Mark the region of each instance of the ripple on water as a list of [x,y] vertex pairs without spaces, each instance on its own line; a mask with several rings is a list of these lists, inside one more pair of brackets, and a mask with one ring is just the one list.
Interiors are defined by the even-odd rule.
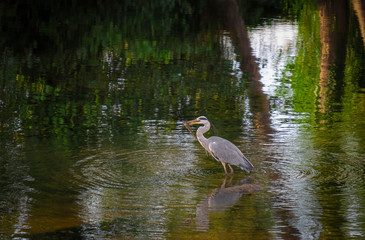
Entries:
[[152,226],[154,232],[160,231],[159,224],[166,216],[183,211],[195,211],[195,201],[197,194],[195,185],[199,184],[207,173],[196,166],[200,160],[192,151],[183,150],[170,146],[155,149],[135,150],[117,150],[113,149],[105,150],[93,150],[86,153],[71,167],[71,184],[76,188],[82,188],[78,197],[80,217],[86,223],[102,222],[106,220],[118,219],[122,221],[132,218],[134,222],[140,222],[141,232],[148,227],[150,222],[157,223]]
[[111,150],[97,151],[97,150],[89,152],[87,156],[77,161],[71,168],[71,180],[72,184],[82,188],[90,189],[99,188],[118,188],[122,189],[129,188],[144,187],[158,184],[159,186],[182,185],[192,182],[198,178],[202,178],[205,173],[202,169],[196,166],[198,158],[190,151],[184,151],[171,147],[169,148],[126,151],[117,151]]
[[100,153],[92,153],[88,156],[76,162],[71,169],[71,174],[72,176],[71,181],[75,184],[81,187],[86,188],[103,187],[112,188],[116,188],[125,187],[125,182],[118,166],[118,162],[114,153],[106,152]]
[[302,181],[306,181],[317,176],[319,173],[315,168],[314,170],[313,166],[303,165],[296,165],[293,170],[292,177],[295,179]]

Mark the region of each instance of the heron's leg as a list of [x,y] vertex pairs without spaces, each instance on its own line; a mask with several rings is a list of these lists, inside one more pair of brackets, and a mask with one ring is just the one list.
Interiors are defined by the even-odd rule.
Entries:
[[224,162],[221,162],[223,166],[225,173],[226,176],[227,174],[226,166]]
[[233,175],[234,171],[230,164],[228,164],[229,167],[231,171],[231,175],[232,173]]

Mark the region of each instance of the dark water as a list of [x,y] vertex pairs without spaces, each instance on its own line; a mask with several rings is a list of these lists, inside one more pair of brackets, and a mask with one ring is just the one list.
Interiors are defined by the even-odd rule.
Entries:
[[[172,1],[72,2],[8,2],[0,3],[0,179],[0,239],[361,239],[365,234],[365,8],[364,1],[283,1],[279,4],[268,1],[222,1]],[[182,125],[182,121],[189,120],[204,114],[213,122],[214,128],[209,135],[219,135],[235,143],[253,163],[255,170],[248,174],[235,167],[235,175],[225,177],[222,166],[207,155],[197,141]]]

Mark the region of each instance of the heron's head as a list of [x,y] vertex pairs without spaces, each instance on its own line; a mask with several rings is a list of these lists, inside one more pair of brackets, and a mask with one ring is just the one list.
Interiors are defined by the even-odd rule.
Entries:
[[200,124],[204,125],[209,123],[209,121],[205,116],[201,116],[197,118],[188,122],[187,121],[188,125]]

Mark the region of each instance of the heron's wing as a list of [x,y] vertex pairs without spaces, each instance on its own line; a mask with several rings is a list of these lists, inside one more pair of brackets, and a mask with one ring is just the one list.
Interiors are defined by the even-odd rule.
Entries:
[[219,161],[233,165],[235,165],[248,172],[249,172],[253,169],[253,165],[250,162],[243,154],[234,144],[227,140],[223,138],[217,137],[211,137],[208,139],[209,143],[209,150],[213,156],[214,157]]

